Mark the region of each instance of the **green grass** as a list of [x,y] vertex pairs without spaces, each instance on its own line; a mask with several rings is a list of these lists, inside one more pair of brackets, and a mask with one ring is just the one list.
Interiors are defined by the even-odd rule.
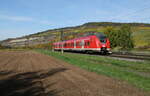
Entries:
[[136,47],[143,46],[148,46],[150,43],[149,44],[150,40],[150,29],[146,29],[145,27],[145,30],[143,26],[143,29],[141,29],[135,30],[137,31],[133,33],[133,35]]
[[90,56],[82,54],[78,54],[66,53],[62,54],[59,52],[53,52],[46,50],[35,50],[41,53],[49,55],[62,60],[69,63],[77,66],[92,72],[95,72],[99,74],[103,74],[110,77],[117,79],[126,81],[130,84],[146,91],[150,91],[150,63],[149,61],[141,62],[134,62],[121,60],[117,60],[109,58],[96,56]]

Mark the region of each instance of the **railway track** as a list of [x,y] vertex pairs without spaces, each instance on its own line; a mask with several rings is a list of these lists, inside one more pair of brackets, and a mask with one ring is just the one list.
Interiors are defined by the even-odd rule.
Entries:
[[114,54],[116,53],[109,55],[109,57],[113,57],[124,58],[129,59],[142,60],[150,60],[150,56],[144,55],[138,55],[134,54],[136,55],[132,54],[133,55],[129,54]]
[[115,52],[109,55],[101,55],[97,53],[85,53],[77,52],[73,52],[71,53],[78,54],[83,54],[87,55],[100,56],[109,57],[113,57],[122,59],[131,60],[136,60],[134,61],[139,60],[146,60],[150,61],[150,55],[140,54],[135,54],[127,53]]

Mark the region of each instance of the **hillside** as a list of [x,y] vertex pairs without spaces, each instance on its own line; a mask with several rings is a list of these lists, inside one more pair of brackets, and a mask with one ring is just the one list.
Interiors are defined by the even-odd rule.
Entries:
[[5,40],[1,42],[3,44],[1,45],[12,46],[23,46],[27,45],[31,46],[39,44],[47,44],[47,43],[59,41],[60,39],[61,32],[63,32],[63,35],[64,39],[62,40],[66,40],[74,38],[81,36],[82,36],[91,32],[104,32],[105,28],[109,26],[114,26],[112,27],[118,28],[122,26],[122,25],[129,24],[127,25],[131,26],[133,33],[133,37],[136,49],[137,48],[145,48],[150,46],[150,24],[140,23],[122,23],[104,22],[90,22],[79,26],[71,27],[60,28],[56,29],[52,29],[41,32],[39,32],[35,34],[33,34],[26,36],[18,38]]

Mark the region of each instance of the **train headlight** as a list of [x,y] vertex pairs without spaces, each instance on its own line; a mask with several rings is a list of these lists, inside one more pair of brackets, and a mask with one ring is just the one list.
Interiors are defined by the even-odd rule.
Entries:
[[107,48],[108,52],[110,49],[111,48]]

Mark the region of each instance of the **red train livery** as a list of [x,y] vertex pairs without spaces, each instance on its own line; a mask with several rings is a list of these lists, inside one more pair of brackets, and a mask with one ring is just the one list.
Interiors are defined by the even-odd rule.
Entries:
[[83,37],[77,38],[70,40],[59,42],[53,43],[53,49],[56,50],[72,51],[76,51],[89,52],[94,52],[107,53],[111,53],[110,48],[110,42],[108,38],[103,34],[97,34],[95,35],[91,35]]

